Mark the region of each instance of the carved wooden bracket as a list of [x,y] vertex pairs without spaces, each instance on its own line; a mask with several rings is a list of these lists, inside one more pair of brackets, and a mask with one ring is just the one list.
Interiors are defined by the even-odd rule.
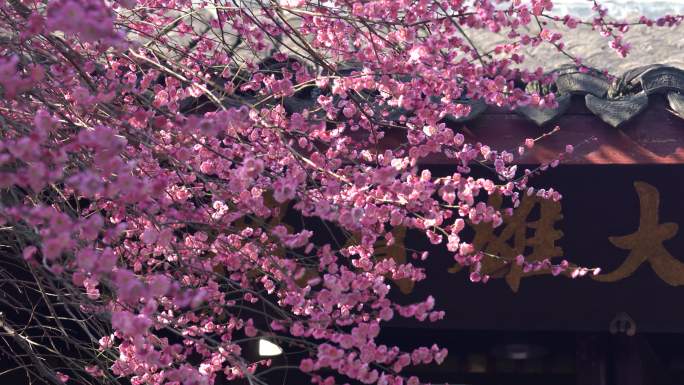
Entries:
[[616,315],[610,323],[609,328],[610,333],[613,334],[623,333],[629,336],[634,336],[636,333],[636,324],[634,320],[626,313],[623,312]]

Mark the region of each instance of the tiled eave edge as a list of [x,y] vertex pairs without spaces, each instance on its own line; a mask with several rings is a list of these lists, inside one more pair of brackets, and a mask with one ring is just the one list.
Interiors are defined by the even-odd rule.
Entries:
[[[478,105],[470,116],[456,120],[445,119],[451,128],[462,129],[469,141],[485,143],[494,149],[514,151],[525,138],[537,138],[557,125],[562,129],[539,142],[532,151],[517,161],[521,164],[536,164],[552,162],[568,143],[576,146],[576,151],[564,159],[564,164],[684,164],[684,72],[680,68],[663,65],[651,65],[637,68],[627,71],[612,82],[597,72],[581,73],[570,67],[563,67],[556,70],[559,75],[554,87],[558,97],[559,107],[554,110],[539,110],[531,108],[521,108],[514,111],[493,106]],[[433,156],[422,160],[422,164],[453,164],[454,161],[443,156]],[[390,133],[384,141],[388,148],[403,142],[399,133]]]
[[[536,164],[552,162],[567,144],[576,145],[576,151],[564,159],[564,164],[684,164],[684,72],[681,68],[657,64],[632,69],[611,80],[597,71],[580,72],[573,66],[564,66],[552,71],[559,74],[550,91],[556,93],[559,106],[556,110],[539,110],[532,108],[520,108],[514,111],[484,104],[482,100],[462,100],[457,102],[471,105],[471,114],[457,119],[448,116],[443,120],[447,125],[464,133],[471,143],[480,142],[498,150],[516,151],[525,138],[537,138],[557,125],[561,127],[560,131],[543,139],[525,156],[516,161],[521,164]],[[385,137],[379,144],[378,149],[395,148],[406,142],[405,129],[395,127],[385,129]],[[300,95],[284,98],[284,107],[288,114],[315,106],[313,91],[310,96],[303,99]],[[190,113],[203,113],[201,99],[190,97],[181,102],[181,111],[195,111]],[[422,164],[455,164],[454,160],[439,154],[421,159]],[[390,123],[409,111],[390,110],[386,118]],[[523,85],[532,91],[541,90],[532,84]],[[232,102],[226,101],[226,107],[237,105]],[[351,136],[364,135],[359,130]],[[359,69],[350,67],[346,72]]]
[[[576,146],[575,152],[563,159],[563,164],[684,164],[684,120],[670,113],[665,98],[656,96],[649,98],[649,105],[630,121],[616,129],[603,121],[589,110],[581,96],[573,96],[565,113],[557,118],[554,124],[559,126],[560,130],[542,139],[523,157],[516,161],[520,164],[538,164],[552,162],[568,143]],[[498,107],[489,107],[486,111],[473,120],[463,123],[446,123],[451,127],[463,132],[469,142],[487,144],[493,149],[514,151],[521,145],[525,138],[536,138],[554,127],[540,127],[519,114]],[[379,145],[384,148],[395,148],[405,141],[405,135],[398,131],[391,130]],[[440,155],[423,158],[421,164],[455,164],[454,160]]]

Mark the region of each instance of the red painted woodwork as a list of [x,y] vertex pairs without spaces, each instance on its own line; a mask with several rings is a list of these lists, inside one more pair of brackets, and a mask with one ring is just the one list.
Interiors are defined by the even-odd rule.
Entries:
[[[558,120],[559,131],[540,140],[531,151],[517,162],[523,164],[537,164],[551,161],[570,144],[576,146],[576,151],[564,160],[564,164],[684,164],[684,120],[670,112],[668,104],[662,95],[652,95],[646,110],[618,130],[605,123],[587,109],[582,96],[574,96],[571,107]],[[524,142],[525,138],[535,138],[553,129],[553,124],[548,127],[540,128],[522,116],[505,109],[490,106],[487,111],[475,119],[463,124],[449,124],[452,128],[459,129],[471,143],[480,142],[485,143],[494,149],[514,151]],[[395,148],[405,140],[402,131],[390,131],[381,142],[383,148]],[[454,164],[453,160],[439,155],[425,158],[421,164]]]

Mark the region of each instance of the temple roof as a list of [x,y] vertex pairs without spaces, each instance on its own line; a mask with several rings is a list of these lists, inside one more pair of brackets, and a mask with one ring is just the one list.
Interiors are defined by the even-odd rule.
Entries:
[[[585,164],[651,164],[684,163],[684,70],[677,67],[659,64],[633,68],[612,80],[598,71],[579,72],[575,67],[565,66],[556,69],[558,77],[555,83],[542,92],[554,91],[557,95],[558,107],[554,109],[541,109],[525,107],[514,110],[487,105],[481,101],[467,101],[471,106],[471,114],[461,119],[447,119],[449,126],[463,130],[470,141],[485,143],[495,149],[515,151],[524,138],[536,138],[558,126],[560,130],[540,141],[519,163],[539,163],[550,162],[569,144],[576,146],[576,151],[570,156],[565,158],[564,163]],[[454,162],[446,158],[431,157],[425,163],[447,163]],[[388,143],[402,140],[389,134]],[[527,84],[528,90],[534,91],[537,84]]]

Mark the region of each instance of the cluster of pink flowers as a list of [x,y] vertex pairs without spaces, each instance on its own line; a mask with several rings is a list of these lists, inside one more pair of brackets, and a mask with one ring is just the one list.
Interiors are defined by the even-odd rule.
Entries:
[[[111,8],[102,0],[59,0],[55,1],[50,1],[45,15],[34,13],[32,29],[40,29],[43,20],[46,31],[58,31],[68,34],[73,34],[77,36],[82,40],[86,42],[95,42],[100,41],[111,43],[123,37],[114,30],[114,15]],[[128,6],[132,6],[134,2],[126,1]]]
[[[377,256],[378,243],[394,244],[393,229],[404,227],[423,236],[463,266],[472,266],[470,281],[485,282],[490,278],[480,273],[481,259],[495,257],[478,252],[462,233],[467,224],[487,223],[498,227],[527,194],[557,201],[563,196],[552,188],[538,190],[528,184],[533,176],[556,165],[574,149],[571,145],[553,162],[522,172],[513,162],[534,146],[535,139],[522,139],[517,151],[495,149],[483,143],[467,143],[462,133],[443,122],[446,117],[463,117],[471,110],[461,99],[481,99],[496,106],[556,106],[555,95],[531,94],[516,86],[516,80],[552,82],[541,67],[533,72],[516,68],[524,59],[518,49],[525,45],[551,44],[564,51],[561,32],[543,28],[532,36],[519,30],[552,9],[551,0],[516,1],[501,11],[492,2],[376,0],[320,3],[290,0],[245,11],[226,3],[209,13],[194,12],[195,0],[131,0],[15,0],[0,3],[0,77],[2,133],[0,137],[0,185],[3,189],[0,221],[16,230],[17,255],[34,268],[61,279],[80,310],[110,327],[93,330],[100,346],[82,366],[54,373],[61,382],[72,383],[77,372],[94,377],[123,376],[136,385],[212,384],[219,375],[229,380],[257,376],[274,362],[248,356],[246,344],[264,336],[303,353],[298,368],[315,383],[331,385],[344,380],[379,385],[421,384],[407,367],[445,361],[447,350],[436,345],[406,351],[376,342],[384,324],[398,317],[433,323],[445,318],[432,296],[408,305],[393,302],[393,280],[424,281],[427,251],[415,252],[416,264]],[[613,39],[610,45],[624,56],[630,47],[621,37],[626,24],[606,20],[605,11],[597,5],[597,19],[585,22],[569,17],[562,19],[569,28],[589,22]],[[479,52],[463,33],[483,29],[507,32],[511,41],[497,47],[495,55]],[[592,271],[563,262],[527,263],[522,255],[514,261],[526,270],[546,270],[555,275],[570,269],[577,277]],[[439,177],[421,167],[420,161],[439,153],[454,162],[453,174]],[[492,178],[473,178],[470,167],[475,163],[491,167]],[[405,133],[405,141],[393,149],[383,142],[387,133]],[[680,15],[654,21],[643,18],[638,23],[649,25],[679,25]],[[506,206],[498,210],[485,203],[493,193],[506,197]],[[354,242],[340,243],[335,236],[354,233]],[[283,12],[298,18],[294,24],[282,18]]]
[[10,56],[4,56],[0,57],[0,83],[5,97],[12,99],[18,94],[28,91],[36,83],[43,79],[45,70],[42,66],[28,65],[28,73],[24,73],[18,68],[19,58],[16,54]]

